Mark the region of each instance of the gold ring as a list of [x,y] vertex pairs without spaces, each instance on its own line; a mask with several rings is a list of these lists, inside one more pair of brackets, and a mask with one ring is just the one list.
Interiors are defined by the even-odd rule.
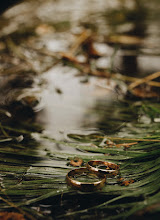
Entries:
[[[119,170],[119,166],[113,163],[105,161],[92,160],[88,162],[87,165],[88,170],[94,173],[99,173],[109,176],[109,175],[114,176],[118,174]],[[94,166],[99,166],[97,165],[101,166],[105,166],[105,168],[101,169],[103,168],[98,168]]]
[[[85,192],[94,191],[102,188],[106,182],[106,176],[103,174],[96,172],[97,173],[92,173],[86,168],[78,168],[80,169],[76,169],[69,171],[67,175],[66,176],[66,181],[68,185],[75,189],[77,189],[81,191],[87,191]],[[83,175],[82,174],[94,175],[94,176],[99,178],[101,180],[92,183],[88,182],[81,182],[74,179],[72,179],[79,175]]]

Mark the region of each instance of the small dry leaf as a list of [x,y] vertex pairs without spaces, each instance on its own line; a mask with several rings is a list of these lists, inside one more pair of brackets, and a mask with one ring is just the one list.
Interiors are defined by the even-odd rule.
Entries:
[[69,161],[71,162],[69,164],[75,167],[78,167],[82,165],[83,164],[83,160],[79,158],[75,158]]
[[128,186],[130,183],[130,181],[126,181],[128,180],[124,181],[120,184],[123,186]]
[[24,216],[22,214],[14,212],[0,212],[0,220],[25,220]]
[[124,180],[123,182],[123,178],[118,179],[121,180],[117,182],[120,182],[121,187],[122,186],[127,186],[135,182],[134,181],[133,179],[128,180]]

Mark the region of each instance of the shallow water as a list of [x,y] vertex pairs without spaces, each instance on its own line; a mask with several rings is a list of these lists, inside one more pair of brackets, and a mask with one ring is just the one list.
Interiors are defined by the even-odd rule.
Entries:
[[[108,108],[114,108],[113,112],[115,112],[119,105],[114,104],[119,100],[118,94],[114,90],[114,84],[111,80],[97,79],[89,78],[89,82],[85,83],[81,83],[85,77],[75,77],[75,75],[79,73],[73,68],[57,65],[42,75],[47,79],[48,83],[48,87],[45,91],[41,102],[45,101],[44,108],[38,117],[38,121],[43,124],[47,132],[52,133],[53,136],[57,138],[70,130],[80,130],[86,129],[91,131],[100,130],[105,131],[108,125],[105,121],[104,125],[99,128],[98,125],[103,123],[102,114],[108,111]],[[55,21],[59,22],[64,21],[69,21],[71,25],[70,29],[73,33],[81,29],[81,23],[94,23],[97,28],[99,34],[127,34],[134,26],[138,25],[135,18],[129,21],[125,20],[120,25],[116,24],[117,20],[113,18],[113,24],[109,19],[109,23],[107,23],[107,14],[109,10],[111,14],[118,9],[117,7],[125,9],[131,13],[135,6],[133,1],[124,1],[123,8],[120,1],[107,1],[69,1],[65,2],[62,0],[61,1],[51,2],[42,5],[38,10],[39,17],[44,19],[44,21]],[[147,15],[141,15],[141,22],[142,24],[138,32],[131,34],[142,38],[143,42],[142,44],[135,47],[133,46],[119,47],[115,55],[114,60],[113,69],[123,73],[127,71],[127,75],[134,75],[142,76],[159,70],[159,39],[158,22],[154,14],[158,13],[157,10],[154,6],[156,0],[151,3],[144,1],[144,3],[140,4],[138,10],[143,12],[143,6],[145,9]],[[63,33],[53,37],[54,38],[49,37],[47,41],[44,37],[43,42],[49,50],[56,52],[61,51],[67,51],[68,46],[65,40],[66,38],[72,41],[72,35]],[[108,57],[113,54],[115,45],[111,45],[106,48],[104,58],[99,59],[99,63],[107,67],[111,64]],[[104,48],[103,43],[99,41],[99,47]],[[61,94],[55,92],[57,88],[63,93]],[[134,16],[139,16],[137,11]],[[50,16],[55,13],[58,16]],[[98,107],[99,113],[95,113]],[[121,11],[121,16],[124,14]],[[143,36],[140,35],[142,31]]]
[[[76,77],[75,75],[77,71],[75,69],[59,65],[55,67],[43,75],[48,81],[48,85],[42,97],[42,102],[44,102],[44,108],[38,115],[38,122],[43,123],[44,129],[57,138],[63,134],[70,131],[79,130],[84,129],[94,131],[98,130],[96,124],[99,119],[98,113],[96,115],[95,109],[98,102],[100,102],[99,107],[105,103],[103,111],[107,111],[107,107],[118,101],[117,94],[114,90],[115,83],[111,80],[94,78],[90,77],[89,82],[83,83],[80,81],[85,77]],[[62,93],[55,92],[57,87]],[[98,112],[101,114],[101,111]]]

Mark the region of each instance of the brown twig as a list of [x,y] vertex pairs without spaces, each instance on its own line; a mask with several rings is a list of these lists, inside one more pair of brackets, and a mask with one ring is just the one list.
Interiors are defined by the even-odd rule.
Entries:
[[141,79],[139,79],[129,85],[129,89],[132,89],[142,84],[143,83],[147,83],[156,78],[160,77],[160,72],[155,72],[157,73],[154,73],[148,76]]
[[82,32],[81,35],[77,38],[75,42],[71,47],[68,53],[74,55],[75,54],[77,50],[83,43],[84,42],[91,36],[91,32],[87,30],[86,30]]
[[[118,73],[114,73],[116,74],[112,74],[112,78],[120,79],[121,80],[130,82],[134,83],[138,81],[139,79],[135,77],[133,77],[122,75]],[[160,87],[160,82],[153,81],[149,81],[145,83],[149,84],[148,85],[156,87]],[[130,85],[131,87],[131,84]]]

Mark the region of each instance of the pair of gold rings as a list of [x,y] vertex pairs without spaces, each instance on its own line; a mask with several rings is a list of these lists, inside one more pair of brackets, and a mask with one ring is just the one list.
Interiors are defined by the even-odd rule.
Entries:
[[[75,189],[77,189],[81,191],[95,191],[102,188],[105,185],[106,181],[106,177],[114,176],[118,174],[119,170],[119,166],[113,163],[105,161],[92,160],[87,163],[86,167],[81,168],[72,170],[68,172],[68,173],[66,176],[66,181],[68,185]],[[98,181],[94,182],[81,182],[77,180],[75,180],[76,177],[82,175],[90,175],[95,178],[95,177],[99,179]],[[95,167],[98,166],[99,166],[99,168]]]

